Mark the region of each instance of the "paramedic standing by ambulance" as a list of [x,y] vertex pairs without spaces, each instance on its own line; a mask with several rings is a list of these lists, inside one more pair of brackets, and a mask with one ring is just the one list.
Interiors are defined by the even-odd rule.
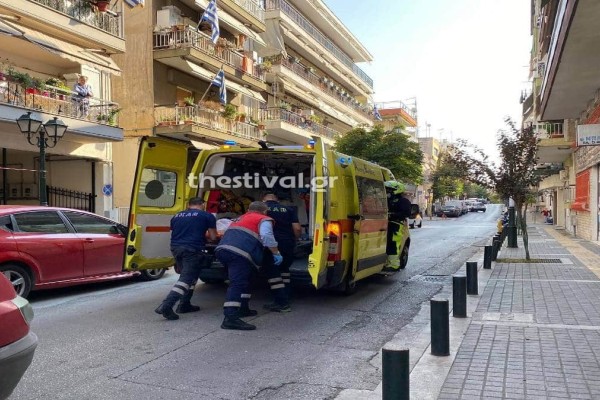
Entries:
[[[266,309],[278,312],[290,312],[289,302],[291,291],[291,279],[289,269],[294,259],[294,251],[297,241],[300,236],[302,229],[298,219],[298,214],[294,208],[287,207],[281,204],[275,194],[269,193],[262,198],[268,207],[267,215],[274,220],[274,236],[283,259],[282,263],[279,267],[275,266],[271,271],[267,271],[268,280],[275,300],[273,303],[265,305]],[[264,266],[267,267],[268,259]],[[279,287],[284,290],[279,291]],[[283,282],[284,287],[280,286]]]
[[397,271],[400,267],[400,255],[402,250],[400,247],[402,243],[401,236],[401,225],[405,224],[406,218],[410,217],[411,211],[411,202],[403,196],[405,189],[404,184],[396,181],[386,181],[384,185],[386,189],[388,201],[388,221],[387,244],[386,251],[388,258],[385,270],[390,271]]
[[250,291],[250,280],[253,270],[260,268],[265,256],[272,257],[275,265],[280,265],[283,259],[278,249],[278,245],[273,234],[273,219],[266,215],[268,208],[266,204],[261,201],[255,201],[249,205],[248,212],[233,222],[225,232],[223,237],[215,250],[216,258],[228,269],[229,286],[226,295],[226,300],[224,304],[224,320],[220,328],[238,330],[255,330],[256,326],[243,321],[239,318],[257,315],[256,310],[249,309]]
[[[205,257],[204,252],[207,231],[211,241],[215,241],[217,236],[215,217],[204,210],[204,200],[196,197],[189,200],[187,209],[175,215],[170,221],[171,237],[171,250],[177,265],[181,270],[179,279],[174,285],[167,296],[156,310],[154,311],[170,321],[179,319],[178,313],[186,313],[199,311],[200,307],[191,304],[190,301]],[[179,301],[176,314],[173,310],[173,306]]]

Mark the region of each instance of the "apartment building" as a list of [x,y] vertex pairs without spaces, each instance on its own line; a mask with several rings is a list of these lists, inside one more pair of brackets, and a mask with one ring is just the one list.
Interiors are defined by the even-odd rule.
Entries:
[[416,143],[418,135],[417,132],[418,123],[416,98],[413,98],[411,103],[403,101],[376,102],[374,105],[381,119],[382,120],[375,120],[375,123],[383,126],[386,131],[397,129],[399,133],[403,133],[409,135]]
[[[77,207],[108,215],[113,206],[110,194],[113,176],[111,161],[112,143],[122,140],[123,132],[118,126],[119,105],[112,101],[111,80],[120,74],[120,69],[110,56],[125,52],[125,42],[123,28],[123,5],[121,0],[112,0],[99,6],[87,0],[0,0],[0,110],[0,204],[39,204],[40,194],[39,182],[40,158],[37,124],[33,123],[28,135],[21,133],[16,120],[30,111],[29,118],[43,124],[57,120],[67,126],[64,136],[55,139],[48,136],[45,163],[49,205]],[[85,107],[73,100],[72,90],[80,74],[87,76],[93,95]]]
[[[119,173],[115,188],[115,207],[128,208],[135,169],[135,160],[140,136],[157,135],[191,142],[197,150],[213,148],[229,140],[245,146],[257,146],[260,139],[275,144],[308,144],[314,135],[322,138],[333,145],[335,136],[346,132],[359,124],[372,125],[372,105],[373,81],[355,63],[373,60],[366,49],[321,1],[249,0],[221,0],[217,2],[220,33],[219,42],[212,44],[210,25],[198,23],[209,4],[209,0],[147,0],[144,7],[125,10],[127,54],[115,58],[122,70],[121,78],[113,82],[113,89],[123,110],[121,115],[125,138],[113,151],[114,166]],[[220,104],[219,89],[209,84],[222,67],[225,73],[227,96],[226,105]]]
[[437,167],[439,157],[441,154],[442,148],[439,141],[432,137],[419,137],[418,139],[419,145],[423,154],[423,182],[421,186],[422,196],[418,199],[420,200],[419,205],[426,208],[430,205],[432,200],[433,174]]
[[532,97],[533,116],[529,118],[539,138],[538,152],[540,171],[545,177],[539,188],[542,194],[538,207],[550,209],[554,218],[554,223],[589,240],[599,240],[598,208],[599,210],[598,189],[600,154],[596,138],[600,138],[600,72],[597,67],[600,60],[600,35],[595,22],[600,15],[600,3],[593,0],[535,0],[532,5],[532,31],[533,35],[532,68],[534,78]]

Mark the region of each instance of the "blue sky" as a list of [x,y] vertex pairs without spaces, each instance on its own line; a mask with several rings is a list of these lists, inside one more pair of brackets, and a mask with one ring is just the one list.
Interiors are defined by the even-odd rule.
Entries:
[[496,132],[505,127],[504,116],[511,116],[520,122],[521,106],[518,101],[522,89],[527,88],[529,56],[531,41],[529,21],[530,2],[526,0],[385,0],[374,1],[324,0],[330,8],[367,48],[374,57],[372,64],[358,64],[373,79],[376,92],[374,98],[376,102],[401,100],[417,96],[420,133],[424,137],[426,122],[430,124],[431,137],[450,139],[464,138],[484,149],[491,156],[496,158]]

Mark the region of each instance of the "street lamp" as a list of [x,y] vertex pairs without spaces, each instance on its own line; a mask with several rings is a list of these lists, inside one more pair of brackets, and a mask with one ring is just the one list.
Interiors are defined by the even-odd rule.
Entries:
[[432,195],[433,191],[432,188],[429,188],[428,191],[428,207],[429,219],[432,220],[432,210],[433,202]]
[[28,142],[32,145],[36,145],[39,147],[40,163],[39,188],[39,193],[40,205],[44,206],[48,206],[46,188],[46,183],[45,152],[46,148],[51,148],[55,147],[57,143],[64,135],[68,127],[62,121],[55,117],[44,124],[39,119],[32,117],[31,112],[27,112],[16,120],[18,126],[20,130],[26,137]]

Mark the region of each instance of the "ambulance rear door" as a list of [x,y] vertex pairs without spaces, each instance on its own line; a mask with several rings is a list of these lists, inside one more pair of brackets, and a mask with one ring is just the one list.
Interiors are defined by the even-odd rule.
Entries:
[[186,197],[187,187],[188,151],[192,146],[186,143],[157,137],[143,137],[139,146],[138,161],[133,188],[125,250],[124,270],[135,270],[166,268],[173,265],[173,259],[170,250],[170,219],[178,212],[184,209],[187,201]]
[[329,221],[330,195],[330,191],[327,185],[329,181],[329,167],[325,145],[321,138],[314,137],[314,147],[315,153],[312,169],[312,179],[313,183],[319,184],[319,187],[312,187],[310,194],[310,218],[309,225],[312,229],[313,235],[313,249],[308,261],[308,270],[314,287],[318,289],[322,287],[326,284],[327,263],[329,248],[329,239],[327,227]]
[[353,159],[352,164],[355,184],[354,188],[359,207],[359,215],[354,226],[354,262],[355,280],[361,279],[381,270],[387,259],[386,249],[387,241],[387,227],[388,221],[387,196],[385,191],[383,170],[374,164],[358,159]]

